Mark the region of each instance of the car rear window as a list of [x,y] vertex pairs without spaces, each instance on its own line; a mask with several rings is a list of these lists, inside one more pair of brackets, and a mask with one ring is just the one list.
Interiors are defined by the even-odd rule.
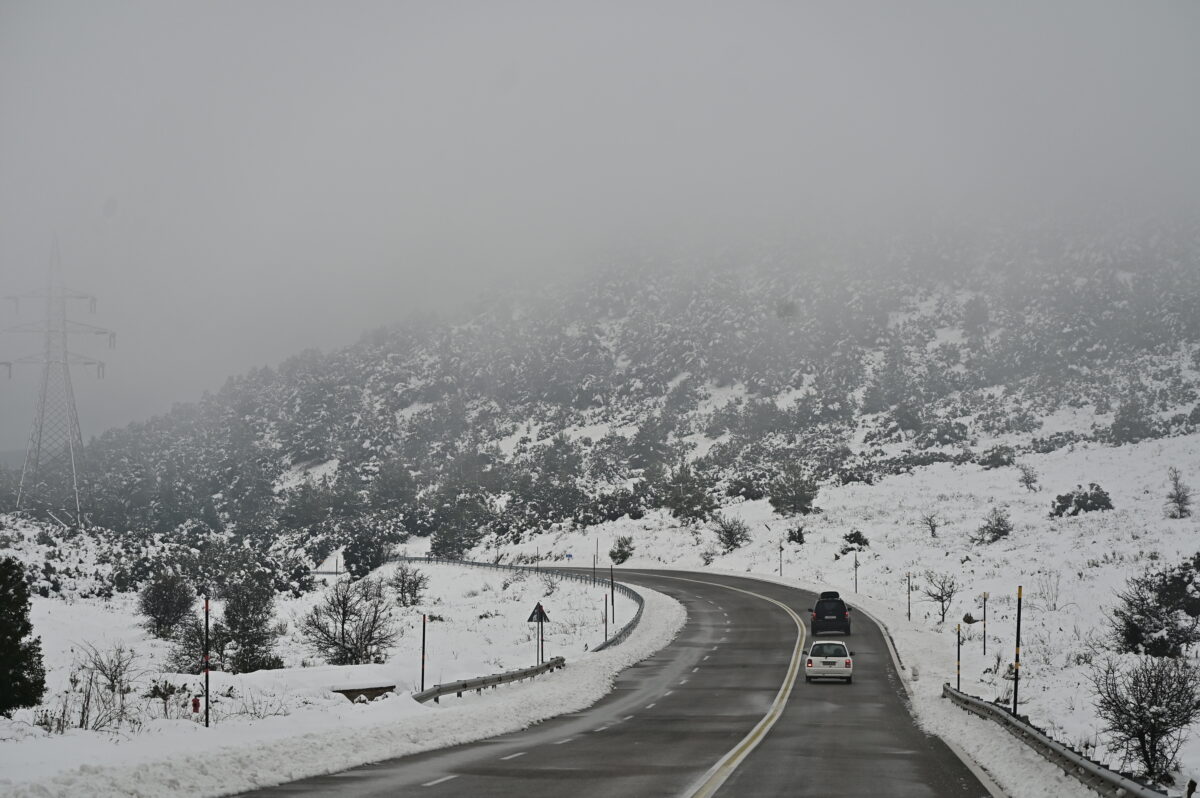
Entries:
[[818,602],[815,609],[815,613],[819,618],[828,615],[842,615],[845,611],[844,606],[844,602],[840,600],[824,600]]
[[835,643],[818,643],[813,645],[809,656],[816,657],[841,657],[846,656],[846,649],[844,645]]

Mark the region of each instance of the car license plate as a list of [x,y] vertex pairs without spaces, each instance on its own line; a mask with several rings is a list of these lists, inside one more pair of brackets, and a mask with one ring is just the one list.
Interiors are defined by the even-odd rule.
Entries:
[[825,660],[821,662],[823,667],[832,667],[836,665],[836,661]]
[[825,616],[824,615],[824,619],[829,620],[835,620],[837,616],[829,615]]

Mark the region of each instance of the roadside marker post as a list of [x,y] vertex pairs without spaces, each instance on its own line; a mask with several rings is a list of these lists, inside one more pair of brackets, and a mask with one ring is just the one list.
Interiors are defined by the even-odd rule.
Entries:
[[204,652],[203,659],[205,683],[205,727],[209,729],[210,721],[209,702],[210,674],[209,636],[210,632],[209,623],[210,608],[209,607],[209,598],[206,592],[204,603],[205,621],[204,644]]
[[988,591],[984,591],[982,595],[983,609],[982,627],[983,633],[983,653],[986,657],[987,649],[987,603],[989,595]]
[[1018,586],[1017,597],[1016,634],[1014,672],[1014,681],[1012,713],[1015,717],[1019,717],[1018,712],[1018,701],[1020,670],[1021,630],[1021,618],[1023,586]]

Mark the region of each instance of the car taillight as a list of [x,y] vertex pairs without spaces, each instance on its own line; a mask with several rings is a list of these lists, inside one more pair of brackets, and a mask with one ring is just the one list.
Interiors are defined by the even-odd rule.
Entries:
[[849,615],[848,616],[848,611],[845,611],[844,614],[844,618],[848,619]]
[[852,660],[846,658],[845,663],[845,667],[847,668],[851,668],[852,666]]
[[811,658],[807,660],[807,666],[805,666],[810,668],[813,667],[813,661]]
[[815,620],[816,618],[816,614],[814,610],[811,615],[811,620]]

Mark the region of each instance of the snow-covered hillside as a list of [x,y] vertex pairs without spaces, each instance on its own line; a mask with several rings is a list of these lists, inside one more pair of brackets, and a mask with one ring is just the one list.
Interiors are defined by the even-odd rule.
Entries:
[[[971,730],[988,724],[949,706],[940,695],[942,682],[955,682],[955,627],[966,613],[982,619],[982,593],[988,592],[988,655],[982,655],[982,626],[963,624],[963,690],[990,700],[1011,695],[1012,682],[1003,675],[1014,658],[1016,590],[1023,586],[1021,712],[1059,738],[1117,766],[1119,758],[1105,747],[1094,708],[1090,678],[1091,666],[1110,654],[1108,616],[1127,580],[1149,568],[1172,565],[1200,551],[1200,518],[1169,519],[1164,512],[1168,467],[1177,467],[1189,483],[1200,487],[1200,434],[1119,447],[1084,444],[1044,454],[1026,453],[1018,461],[1036,470],[1041,488],[1035,492],[1023,486],[1016,466],[987,469],[975,464],[937,464],[876,482],[823,487],[816,502],[823,512],[799,519],[776,516],[767,501],[747,501],[722,510],[750,525],[751,542],[724,554],[711,525],[682,526],[665,511],[554,536],[549,552],[542,537],[542,556],[585,555],[598,543],[606,551],[619,536],[632,536],[635,551],[625,567],[669,567],[778,575],[781,541],[784,580],[816,590],[834,589],[887,624],[912,674],[916,714],[931,730],[959,741],[1003,782],[1012,762],[995,754],[1007,733],[994,726],[990,735]],[[1053,519],[1049,517],[1054,496],[1093,482],[1108,490],[1115,509]],[[930,573],[953,576],[961,587],[941,624],[937,607],[921,593]],[[1009,538],[987,545],[970,541],[993,507],[1006,508],[1015,526]],[[1180,756],[1183,781],[1200,776],[1200,728],[1193,728]],[[859,529],[870,543],[858,556],[858,588],[855,593],[854,554],[839,556],[847,532]],[[804,527],[804,544],[787,543],[787,529]],[[907,620],[906,575],[912,574],[912,620]],[[933,514],[939,521],[934,538],[923,519]],[[525,554],[527,546],[514,546],[511,554]]]

